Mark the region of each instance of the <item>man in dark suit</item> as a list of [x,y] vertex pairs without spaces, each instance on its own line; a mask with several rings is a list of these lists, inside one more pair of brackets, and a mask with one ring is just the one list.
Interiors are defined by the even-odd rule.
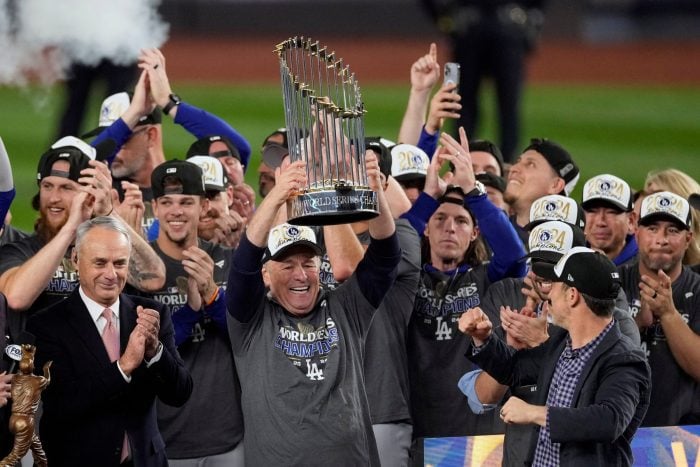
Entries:
[[[555,332],[541,346],[514,352],[491,333],[492,325],[487,316],[480,308],[471,309],[460,317],[459,329],[472,337],[466,356],[500,383],[513,387],[535,384],[541,389],[532,404],[512,395],[500,410],[501,419],[508,424],[532,426],[530,433],[518,433],[531,441],[526,465],[633,465],[631,441],[649,406],[651,387],[651,371],[641,348],[620,332],[618,324],[612,316],[615,300],[620,288],[619,275],[613,263],[606,256],[584,247],[574,247],[555,264],[537,262],[533,264],[534,273],[544,280],[552,282],[549,298],[551,304],[543,308],[563,330]],[[503,320],[504,329],[513,324]]]
[[156,397],[168,405],[180,406],[186,402],[192,392],[192,380],[175,348],[173,327],[169,311],[157,302],[121,294],[126,281],[131,246],[128,230],[118,219],[99,216],[78,226],[72,259],[80,276],[80,286],[65,300],[33,316],[26,329],[36,336],[36,367],[41,368],[46,361],[53,360],[52,383],[42,395],[44,410],[40,424],[40,434],[50,466],[98,465],[105,466],[132,465],[136,467],[167,465],[163,441],[157,427],[155,411]]

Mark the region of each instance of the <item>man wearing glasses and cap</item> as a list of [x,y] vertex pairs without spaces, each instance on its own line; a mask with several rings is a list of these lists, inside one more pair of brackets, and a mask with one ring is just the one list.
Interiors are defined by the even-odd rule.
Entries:
[[493,334],[493,325],[481,308],[471,309],[460,317],[460,330],[472,338],[465,356],[502,384],[522,386],[535,383],[540,390],[534,403],[528,403],[512,395],[500,410],[501,419],[507,424],[528,425],[534,431],[526,458],[529,465],[632,465],[633,459],[630,443],[648,407],[651,388],[650,370],[643,352],[621,332],[612,314],[615,300],[620,288],[619,276],[614,265],[608,258],[585,247],[574,247],[555,264],[538,262],[533,265],[536,275],[553,283],[546,308],[561,330],[554,332],[546,342],[535,348],[512,352],[501,339]]

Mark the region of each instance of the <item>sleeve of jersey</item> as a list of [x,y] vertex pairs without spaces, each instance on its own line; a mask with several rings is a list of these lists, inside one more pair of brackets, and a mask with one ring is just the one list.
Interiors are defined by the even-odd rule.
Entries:
[[467,197],[466,202],[476,218],[481,234],[494,252],[488,267],[488,278],[492,282],[508,277],[523,277],[526,273],[526,263],[519,260],[525,256],[526,252],[515,230],[503,211],[492,204],[485,193],[484,195]]
[[104,159],[110,167],[116,155],[132,134],[131,130],[123,120],[119,118],[108,127],[97,135],[94,140],[90,143],[92,147],[97,147],[108,139],[112,139],[114,141],[115,145],[113,152],[108,155]]
[[8,211],[15,196],[16,192],[14,188],[7,191],[0,192],[0,230],[4,224],[5,217]]
[[205,306],[204,310],[214,322],[219,329],[226,335],[228,333],[228,329],[226,319],[226,292],[221,286],[218,291],[218,294],[214,302],[209,305]]
[[428,134],[423,126],[418,140],[417,147],[423,150],[428,155],[429,159],[431,159],[437,147],[440,131],[438,131],[433,135]]
[[198,322],[201,317],[201,314],[192,309],[188,304],[184,304],[177,312],[173,313],[171,317],[174,328],[175,338],[175,345],[179,346],[191,336],[194,325]]
[[397,277],[397,266],[401,258],[401,251],[396,233],[387,238],[379,240],[372,238],[363,258],[358,265],[355,273],[359,284],[360,289],[367,300],[374,308],[378,307],[387,292]]
[[238,246],[234,252],[227,285],[226,308],[233,319],[245,324],[251,320],[265,294],[265,289],[261,272],[261,261],[265,249],[253,245],[244,233]]
[[439,205],[438,201],[427,194],[421,191],[417,200],[408,211],[400,216],[400,217],[409,221],[418,234],[418,235],[422,237],[425,230],[425,227],[430,217],[437,209]]
[[244,168],[247,168],[251,152],[251,147],[247,140],[230,125],[222,119],[210,113],[186,103],[182,102],[178,107],[177,113],[175,117],[175,123],[182,126],[189,132],[199,139],[211,135],[219,135],[224,136],[230,140],[236,147],[239,151]]

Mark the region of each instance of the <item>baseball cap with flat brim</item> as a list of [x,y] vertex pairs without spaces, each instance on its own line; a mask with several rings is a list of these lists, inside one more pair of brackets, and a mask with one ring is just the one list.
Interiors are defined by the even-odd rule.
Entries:
[[591,297],[603,300],[613,300],[617,298],[621,284],[620,277],[615,265],[607,256],[585,247],[574,247],[561,257],[556,264],[541,262],[533,263],[533,272],[544,279],[554,282],[562,282]]
[[[163,163],[155,167],[151,175],[151,184],[154,199],[167,195],[175,194],[204,196],[206,195],[203,171],[197,164],[186,161],[174,159]],[[177,182],[172,187],[168,186],[168,179]]]
[[555,220],[565,222],[583,229],[585,226],[585,217],[582,209],[578,203],[573,199],[562,195],[546,195],[535,200],[531,206],[530,211],[530,222],[524,226],[525,230],[530,230],[543,222]]
[[632,210],[632,193],[629,184],[623,180],[613,175],[607,174],[604,174],[593,177],[586,182],[583,189],[582,206],[584,210],[589,210],[599,206],[609,206],[621,212],[628,212]]
[[683,229],[690,229],[692,220],[690,210],[690,206],[687,200],[680,196],[670,192],[665,191],[651,194],[644,198],[641,205],[640,214],[639,225],[646,226],[658,220],[667,220],[673,222]]
[[317,242],[314,231],[309,227],[284,223],[276,226],[270,231],[268,238],[267,247],[263,256],[263,263],[270,260],[277,261],[283,259],[293,248],[300,247],[304,247],[310,249],[315,256],[319,256],[323,253]]
[[559,221],[548,221],[534,227],[530,232],[528,247],[529,252],[523,259],[530,258],[533,263],[540,261],[552,263],[556,263],[561,257],[571,249],[578,246],[585,246],[585,236],[582,230],[575,226]]
[[[37,183],[49,176],[56,176],[66,178],[78,183],[81,170],[89,168],[89,160],[96,160],[97,154],[96,149],[78,138],[71,136],[66,136],[55,142],[40,158],[37,169]],[[67,161],[69,165],[69,171],[60,171],[54,170],[53,165],[59,161]]]

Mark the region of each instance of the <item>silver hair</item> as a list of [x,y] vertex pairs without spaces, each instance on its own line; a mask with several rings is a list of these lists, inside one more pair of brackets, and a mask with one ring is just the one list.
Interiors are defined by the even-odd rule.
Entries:
[[94,228],[103,228],[121,233],[126,238],[130,252],[132,246],[131,237],[128,229],[123,222],[116,218],[105,216],[100,216],[87,220],[79,225],[76,232],[75,251],[79,251],[84,240],[86,234]]

